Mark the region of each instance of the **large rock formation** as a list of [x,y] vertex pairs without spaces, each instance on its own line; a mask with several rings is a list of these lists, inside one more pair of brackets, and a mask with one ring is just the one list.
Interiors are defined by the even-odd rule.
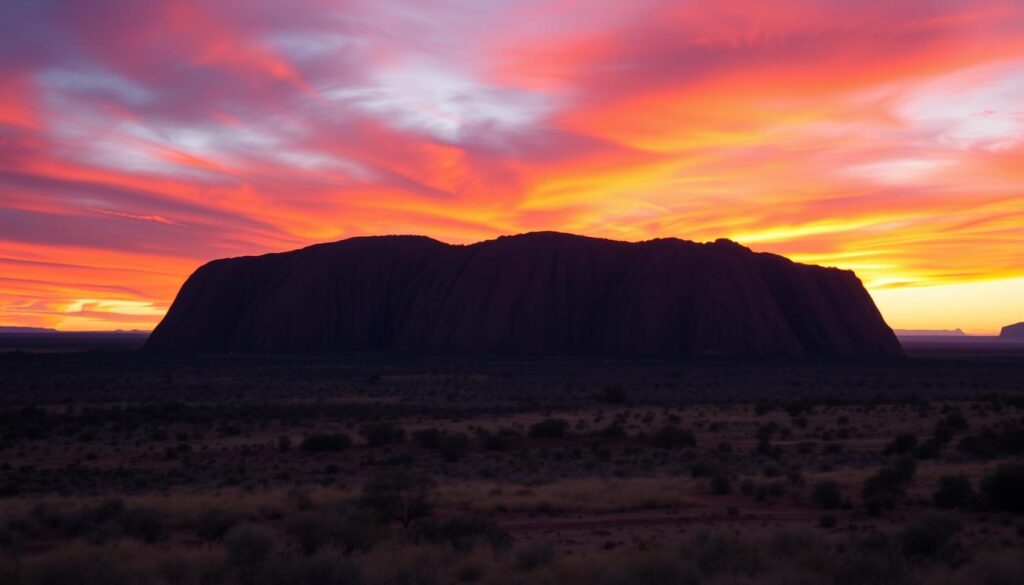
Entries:
[[1003,327],[1000,334],[1000,339],[1017,340],[1024,340],[1024,322],[1023,322]]
[[630,243],[543,232],[499,238],[466,246],[449,245],[421,236],[361,237],[278,254],[213,261],[200,268],[186,281],[169,311],[146,344],[152,350],[312,351],[329,350],[391,350],[438,353],[467,353],[652,356],[691,355],[776,356],[901,356],[901,346],[853,272],[794,263],[780,256],[755,253],[726,239],[705,245],[670,238]]

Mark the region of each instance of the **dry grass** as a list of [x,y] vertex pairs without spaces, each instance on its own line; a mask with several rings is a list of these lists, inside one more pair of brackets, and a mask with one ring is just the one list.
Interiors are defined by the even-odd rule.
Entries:
[[440,496],[443,505],[486,514],[495,512],[515,514],[543,513],[548,514],[609,513],[648,509],[689,507],[694,505],[685,495],[694,491],[694,482],[687,478],[656,478],[591,478],[567,479],[547,484],[531,486],[490,482],[479,482],[452,484],[443,487]]

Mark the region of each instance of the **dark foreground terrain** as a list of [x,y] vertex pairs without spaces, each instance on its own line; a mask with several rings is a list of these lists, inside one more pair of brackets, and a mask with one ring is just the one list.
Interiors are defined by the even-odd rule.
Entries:
[[322,584],[545,583],[571,584],[811,583],[1020,583],[1024,561],[1024,354],[1010,348],[918,348],[908,360],[861,363],[455,359],[337,355],[310,357],[154,356],[132,351],[0,353],[0,583],[243,583]]

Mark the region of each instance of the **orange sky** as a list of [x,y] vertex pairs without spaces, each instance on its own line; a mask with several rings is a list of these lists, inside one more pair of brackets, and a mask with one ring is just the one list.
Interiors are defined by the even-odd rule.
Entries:
[[152,328],[184,279],[200,263],[218,257],[278,251],[362,234],[421,233],[451,242],[470,242],[503,234],[548,229],[631,240],[668,236],[704,241],[724,237],[801,261],[855,269],[896,328],[959,328],[983,334],[1024,318],[1024,5],[1018,0],[775,0],[583,2],[241,0],[118,2],[60,4],[14,1],[0,10],[0,324],[70,329]]

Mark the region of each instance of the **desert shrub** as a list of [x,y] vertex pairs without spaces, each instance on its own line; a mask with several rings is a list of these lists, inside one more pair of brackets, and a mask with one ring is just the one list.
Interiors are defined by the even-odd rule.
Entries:
[[308,557],[289,555],[275,556],[263,565],[260,571],[253,575],[250,582],[254,585],[357,585],[362,582],[362,574],[358,566],[352,562],[329,555],[320,555]]
[[901,585],[907,582],[908,566],[897,546],[885,535],[874,535],[848,544],[844,552],[837,561],[834,571],[834,585]]
[[595,433],[600,437],[606,439],[622,439],[628,436],[627,430],[619,423],[614,421]]
[[955,435],[955,430],[939,421],[933,432],[933,438],[942,443],[949,443]]
[[416,539],[437,544],[443,543],[451,546],[456,550],[462,552],[468,552],[479,542],[486,542],[494,551],[499,552],[508,549],[512,543],[512,536],[491,520],[472,518],[455,518],[440,522],[425,522],[420,524],[415,531]]
[[661,428],[650,436],[648,440],[652,445],[661,448],[669,449],[683,447],[696,447],[696,440],[692,431],[673,425],[666,425]]
[[896,454],[900,455],[909,453],[917,446],[918,440],[916,436],[911,433],[900,433],[886,446],[883,452],[885,454]]
[[350,437],[346,434],[342,433],[314,433],[304,437],[300,445],[300,449],[309,452],[337,452],[342,451],[350,447],[352,442]]
[[821,508],[828,510],[837,509],[842,506],[842,494],[840,486],[837,482],[829,480],[815,482],[811,495],[814,502]]
[[979,489],[983,499],[986,504],[996,509],[1016,514],[1024,514],[1024,464],[1004,464],[983,478]]
[[214,507],[203,510],[195,521],[195,530],[198,536],[203,539],[209,541],[220,541],[232,527],[239,522],[240,518],[236,513],[219,507]]
[[550,418],[537,422],[530,426],[529,431],[530,438],[547,439],[559,439],[565,437],[570,427],[568,420],[557,418]]
[[308,511],[297,514],[287,520],[285,527],[286,532],[304,554],[311,555],[336,540],[339,523],[337,518],[320,512]]
[[550,543],[543,541],[535,541],[524,546],[517,551],[515,555],[515,561],[518,568],[524,571],[531,571],[548,564],[554,560],[556,552],[554,547]]
[[933,496],[934,505],[939,508],[953,508],[966,509],[974,506],[977,501],[977,495],[969,479],[963,474],[957,475],[948,475],[940,477],[938,487]]
[[917,466],[912,459],[903,458],[896,465],[889,467],[884,467],[874,474],[865,479],[862,492],[864,504],[869,513],[876,514],[893,509],[898,501],[904,497],[907,487],[912,480]]
[[1024,453],[1024,426],[1019,424],[996,430],[987,427],[974,435],[964,437],[957,445],[958,450],[975,457],[988,458],[1004,455],[1018,455]]
[[24,582],[23,573],[21,563],[10,557],[0,554],[0,585],[16,585]]
[[819,519],[819,526],[828,529],[833,528],[839,523],[835,515],[829,514],[823,514]]
[[710,487],[713,494],[718,495],[727,495],[733,492],[732,482],[727,474],[721,473],[713,476],[710,482]]
[[359,551],[367,551],[373,548],[381,536],[381,528],[372,515],[363,511],[346,515],[341,521],[337,527],[335,535],[335,546],[339,547],[347,554]]
[[834,442],[826,442],[823,448],[823,453],[827,455],[835,455],[843,452],[844,446],[842,443]]
[[372,513],[383,522],[398,522],[406,529],[412,521],[429,515],[433,512],[435,483],[429,477],[410,472],[400,471],[380,475],[368,482],[363,488],[360,501],[363,507]]
[[104,542],[125,532],[121,524],[126,507],[121,499],[107,499],[78,513],[62,514],[55,510],[46,511],[36,508],[39,519],[62,531],[66,536],[73,537],[84,536],[95,542]]
[[710,579],[721,574],[729,574],[750,577],[756,577],[764,571],[766,566],[766,561],[760,550],[754,542],[730,536],[707,536],[696,539],[695,550],[690,551],[697,566],[702,574]]
[[282,452],[286,452],[290,450],[292,445],[291,439],[288,435],[283,435],[278,438],[278,449]]
[[127,585],[140,582],[140,575],[133,574],[126,566],[105,549],[75,549],[54,552],[38,559],[27,569],[25,582],[40,585]]
[[169,531],[166,521],[161,513],[156,510],[148,508],[131,508],[126,510],[121,514],[120,523],[125,534],[146,543],[153,543],[161,541],[167,538]]
[[934,558],[949,545],[952,538],[961,528],[960,521],[944,516],[931,516],[907,525],[900,534],[900,542],[903,553],[909,557],[920,556]]
[[234,565],[245,568],[252,567],[259,564],[269,557],[275,549],[277,544],[275,535],[269,528],[247,523],[235,525],[224,537],[224,545],[228,558]]
[[765,501],[772,497],[780,497],[786,494],[786,485],[780,481],[771,481],[757,484],[754,493],[755,499],[758,501]]
[[709,460],[705,459],[694,463],[691,468],[691,474],[693,478],[706,477],[710,477],[723,472],[722,466],[717,462],[713,460]]
[[699,572],[693,562],[682,560],[676,557],[663,554],[644,554],[626,558],[607,569],[601,577],[598,585],[697,585],[701,582]]
[[937,438],[930,438],[924,442],[918,445],[913,451],[914,456],[919,459],[935,459],[940,455],[942,444]]
[[439,447],[443,456],[446,461],[451,462],[457,461],[463,457],[469,445],[469,437],[464,433],[458,432],[443,435],[440,441]]
[[520,433],[514,429],[508,428],[501,428],[496,431],[491,431],[484,429],[479,429],[477,432],[479,438],[484,449],[492,451],[504,451],[508,449],[518,441],[521,437]]
[[817,447],[817,443],[812,441],[803,441],[798,444],[797,449],[798,453],[804,455],[814,453]]
[[412,437],[415,443],[424,448],[431,449],[436,449],[440,447],[443,432],[439,429],[435,428],[428,428],[415,431],[412,433]]
[[359,434],[364,437],[367,442],[370,446],[381,446],[400,442],[405,438],[405,433],[404,429],[396,425],[385,422],[378,422],[374,423],[366,423],[359,427]]
[[969,426],[967,419],[961,413],[951,413],[944,418],[939,424],[944,425],[956,431],[964,431],[968,430]]

